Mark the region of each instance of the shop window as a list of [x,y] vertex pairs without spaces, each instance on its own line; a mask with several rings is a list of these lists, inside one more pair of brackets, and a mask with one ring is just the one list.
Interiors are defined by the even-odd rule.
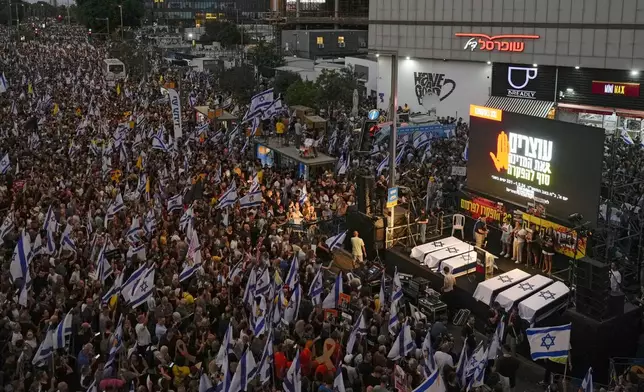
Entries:
[[316,40],[318,48],[324,48],[324,38],[322,36],[318,36],[317,38],[316,36]]
[[344,36],[338,36],[337,40],[338,44],[338,47],[343,48],[345,47],[345,40]]

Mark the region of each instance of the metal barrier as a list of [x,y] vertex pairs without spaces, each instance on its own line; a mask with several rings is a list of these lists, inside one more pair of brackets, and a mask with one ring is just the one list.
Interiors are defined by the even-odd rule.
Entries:
[[[574,392],[581,391],[581,386],[583,379],[573,377],[561,374],[553,373],[553,379],[557,385],[559,391],[568,392]],[[604,389],[604,391],[608,391],[610,386],[601,383],[593,382],[593,391],[600,391],[600,389]]]
[[634,358],[617,357],[609,359],[610,373],[610,386],[615,387],[622,384],[625,378],[634,378],[629,376],[630,374],[634,374],[635,380],[630,379],[626,380],[639,385],[638,390],[642,390],[644,386],[644,358]]

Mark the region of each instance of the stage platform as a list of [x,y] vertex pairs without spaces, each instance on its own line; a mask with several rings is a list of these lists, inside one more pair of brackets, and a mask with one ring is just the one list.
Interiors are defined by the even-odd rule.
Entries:
[[297,148],[293,145],[285,146],[276,138],[258,138],[255,142],[259,145],[266,147],[295,161],[310,166],[319,166],[336,163],[337,159],[318,151],[317,157],[305,158],[301,156]]

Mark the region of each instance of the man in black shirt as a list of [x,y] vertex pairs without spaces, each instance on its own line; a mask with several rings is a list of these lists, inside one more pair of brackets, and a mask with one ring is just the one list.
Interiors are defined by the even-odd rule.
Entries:
[[417,221],[418,225],[419,235],[420,244],[424,244],[426,241],[426,231],[428,220],[428,216],[424,208],[422,208],[419,216],[416,221]]
[[510,347],[508,345],[504,345],[502,349],[503,355],[497,360],[496,364],[496,368],[499,374],[509,379],[510,391],[514,390],[516,383],[516,374],[519,367],[520,363],[516,358],[512,356]]
[[379,205],[377,209],[378,212],[383,213],[386,205],[387,189],[388,191],[387,184],[385,177],[381,175],[378,180],[376,184],[376,198]]

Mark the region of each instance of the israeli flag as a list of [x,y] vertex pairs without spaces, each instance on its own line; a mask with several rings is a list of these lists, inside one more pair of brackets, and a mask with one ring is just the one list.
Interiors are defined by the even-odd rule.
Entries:
[[190,225],[194,218],[194,210],[192,204],[184,213],[181,218],[179,224],[180,230],[185,233],[186,233],[187,230],[189,225]]
[[262,384],[270,380],[272,373],[273,346],[273,341],[272,330],[270,330],[268,334],[264,349],[259,363],[257,367],[257,372],[259,372],[259,379]]
[[243,296],[243,303],[249,306],[253,305],[253,298],[255,290],[256,284],[256,268],[252,268],[250,272],[248,280],[246,284]]
[[7,91],[9,87],[9,85],[4,73],[4,71],[0,77],[0,93],[3,93]]
[[126,254],[126,260],[129,266],[134,256],[137,256],[137,260],[142,261],[142,260],[146,260],[146,251],[145,244],[141,244],[141,245],[135,247],[131,245],[130,246]]
[[465,148],[463,154],[463,160],[467,162],[468,161],[469,151],[469,138],[466,143]]
[[144,221],[144,231],[146,232],[146,236],[148,236],[152,235],[156,228],[156,221],[153,210],[150,210],[146,215]]
[[295,284],[299,282],[299,260],[297,256],[298,255],[294,255],[285,281],[284,280],[284,284],[290,288],[294,288]]
[[132,308],[135,308],[146,302],[149,297],[153,294],[155,287],[154,288],[155,279],[155,269],[154,265],[150,267],[140,280],[133,290],[132,295],[129,302]]
[[273,100],[273,102],[264,110],[262,118],[264,120],[273,118],[276,114],[277,115],[282,108],[282,101],[281,97],[276,98],[278,99]]
[[316,274],[309,288],[308,296],[309,296],[311,300],[313,305],[316,306],[321,303],[321,295],[323,292],[323,280],[322,271],[320,268]]
[[340,175],[344,175],[348,169],[350,162],[350,158],[347,152],[341,156],[338,168],[337,174]]
[[253,332],[255,336],[259,336],[267,332],[267,316],[268,316],[266,299],[264,296],[260,296],[255,299],[259,299],[259,304],[253,304],[251,308],[255,310],[251,315],[253,319]]
[[4,242],[4,238],[13,230],[15,226],[11,214],[8,214],[3,221],[2,226],[0,226],[0,247]]
[[402,286],[399,274],[398,275],[397,267],[395,267],[395,271],[393,276],[392,285],[391,302],[396,302],[402,298],[403,297],[403,293]]
[[166,153],[169,152],[169,148],[165,141],[164,142],[163,128],[160,128],[157,133],[152,138],[152,149],[159,150]]
[[346,344],[346,354],[353,354],[353,350],[359,334],[363,335],[367,333],[367,326],[366,321],[364,315],[364,308],[358,317],[355,321],[348,340]]
[[229,324],[223,339],[215,360],[217,365],[221,366],[223,365],[228,353],[233,351],[233,342],[232,335],[233,333],[231,324]]
[[231,270],[228,277],[228,281],[233,282],[236,278],[240,276],[242,272],[242,267],[243,261],[239,261],[239,262],[235,264],[233,268]]
[[238,198],[237,193],[236,183],[233,181],[229,187],[224,193],[220,199],[216,209],[225,208],[234,205]]
[[122,287],[123,283],[123,272],[116,277],[112,286],[106,293],[102,296],[101,301],[102,304],[107,304],[114,295],[118,295]]
[[121,294],[126,302],[130,302],[133,296],[135,288],[137,287],[137,285],[147,271],[147,266],[144,264],[132,273],[122,286],[121,290]]
[[263,111],[270,107],[274,100],[274,90],[271,88],[252,97],[250,106],[246,115],[243,119],[242,122],[250,121],[255,118],[261,116]]
[[300,205],[302,205],[307,202],[308,198],[308,193],[306,187],[306,185],[304,185],[301,191],[301,192],[298,202],[299,200]]
[[53,232],[57,231],[57,227],[58,225],[54,214],[52,208],[52,206],[50,205],[46,214],[44,221],[42,230],[47,231],[53,231]]
[[[43,244],[42,238],[40,233],[38,233],[31,247],[31,252],[28,258],[29,263],[32,263],[31,262],[35,256],[42,254],[44,249]],[[0,246],[2,242],[0,240]]]
[[501,348],[503,344],[504,331],[505,325],[504,318],[503,316],[499,322],[498,320],[494,334],[490,343],[489,351],[489,355],[488,360],[492,360],[496,359]]
[[287,372],[283,385],[284,392],[302,392],[301,378],[301,374],[300,353],[298,348],[295,356],[293,361]]
[[331,290],[324,300],[322,304],[322,309],[336,309],[340,296],[343,292],[343,288],[342,271],[337,276],[333,286]]
[[378,166],[376,170],[378,175],[380,175],[382,171],[388,167],[389,156],[387,155],[381,162]]
[[0,161],[0,174],[6,174],[9,170],[11,166],[9,155],[7,152],[2,159]]
[[283,318],[286,324],[292,323],[296,321],[298,317],[301,300],[301,285],[298,283],[296,283],[292,292],[291,297],[288,304],[284,312]]
[[247,194],[239,199],[240,204],[240,208],[244,209],[245,208],[250,208],[258,206],[262,204],[263,200],[263,196],[261,191],[256,191]]
[[262,273],[257,280],[255,291],[255,296],[264,295],[269,292],[272,282],[268,268],[265,268]]
[[31,252],[31,244],[28,237],[23,229],[15,248],[10,266],[10,273],[11,281],[14,282],[18,279],[26,280],[29,263],[29,256]]
[[19,293],[18,300],[18,304],[25,307],[28,305],[28,298],[29,290],[31,286],[31,279],[29,269],[27,269],[22,286]]
[[138,216],[137,216],[133,218],[132,219],[130,227],[127,232],[126,237],[129,242],[134,243],[140,240],[138,233],[141,229],[140,220]]
[[172,212],[177,210],[181,210],[183,207],[182,199],[182,195],[178,194],[168,199],[167,206],[167,210],[168,212]]
[[386,275],[382,272],[381,278],[379,294],[379,299],[378,308],[375,310],[378,312],[383,308],[385,303],[386,297],[385,284],[386,286]]
[[74,242],[72,238],[71,239],[72,226],[68,223],[61,237],[61,243],[60,243],[62,251],[66,250],[70,250],[72,252],[76,253],[75,243]]
[[631,137],[627,131],[626,129],[622,128],[620,131],[620,136],[624,143],[628,145],[633,145],[634,143],[633,139]]
[[104,366],[105,370],[109,369],[113,367],[116,360],[116,356],[118,352],[123,346],[123,315],[121,315],[116,328],[114,334],[110,339],[111,347],[108,356],[108,358]]
[[469,360],[467,353],[467,344],[463,344],[463,345],[455,370],[458,382],[461,387],[466,387],[466,367]]
[[526,332],[527,337],[530,347],[531,355],[533,360],[547,358],[554,358],[567,356],[570,348],[570,342],[571,324],[568,324],[560,326],[537,328],[529,328]]
[[441,380],[440,371],[436,370],[428,376],[428,378],[423,381],[419,386],[415,388],[412,392],[445,392],[445,384]]
[[66,343],[67,337],[71,335],[72,331],[72,325],[73,317],[70,310],[65,317],[63,321],[59,323],[54,331],[53,338],[53,348],[56,349],[66,348]]
[[398,310],[397,301],[395,301],[390,303],[390,318],[388,324],[388,329],[390,333],[390,334],[394,335],[396,332],[395,328],[399,325]]
[[336,371],[333,384],[333,391],[336,392],[346,392],[345,388],[344,383],[342,372],[343,367],[340,365],[338,365]]
[[489,350],[485,349],[483,345],[480,345],[475,351],[472,356],[466,368],[467,388],[468,391],[473,388],[481,387],[484,383],[484,377],[486,368],[488,362]]
[[406,322],[401,329],[392,346],[387,356],[387,358],[394,361],[400,359],[404,357],[409,353],[416,347],[411,335],[411,328]]
[[108,207],[105,219],[105,227],[106,229],[109,221],[109,220],[113,219],[116,214],[124,209],[125,209],[125,205],[123,201],[123,199],[120,193],[119,193],[109,207]]
[[346,237],[347,231],[338,234],[334,236],[328,238],[325,242],[326,246],[328,247],[330,251],[332,251],[336,248],[341,247],[344,243]]
[[230,386],[229,392],[235,392],[246,391],[249,383],[252,379],[253,374],[256,369],[256,363],[251,350],[247,348],[238,364]]
[[111,265],[107,259],[105,255],[106,248],[106,244],[104,244],[99,254],[97,262],[97,278],[100,282],[104,282],[108,277],[112,275],[113,271]]
[[589,368],[582,382],[580,389],[581,392],[593,392],[593,381],[592,372],[592,368],[593,367]]
[[53,342],[53,330],[49,329],[46,333],[45,337],[38,348],[32,361],[32,365],[37,365],[47,361],[54,351]]

